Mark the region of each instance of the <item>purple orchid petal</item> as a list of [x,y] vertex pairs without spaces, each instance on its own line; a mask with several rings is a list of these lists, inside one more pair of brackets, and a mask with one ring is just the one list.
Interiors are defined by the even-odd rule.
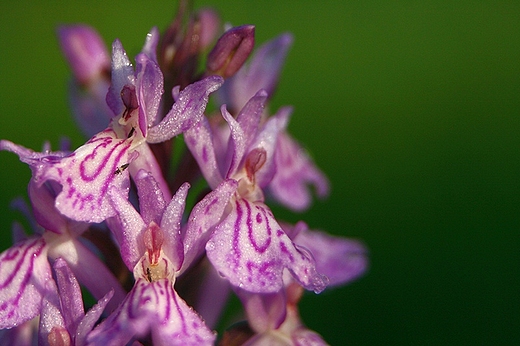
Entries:
[[270,330],[278,329],[284,321],[286,317],[286,307],[287,303],[283,288],[281,291],[272,293],[251,293],[236,287],[235,291],[241,300],[247,315],[247,320],[250,327],[257,333],[261,333]]
[[254,55],[249,64],[247,73],[248,77],[247,81],[249,91],[253,93],[260,89],[265,89],[270,96],[272,96],[277,85],[281,70],[288,52],[293,42],[293,36],[289,33],[285,33],[262,45],[256,50]]
[[43,159],[40,169],[34,179],[37,184],[41,184],[50,179],[55,181],[62,185],[62,190],[56,198],[55,205],[62,214],[76,221],[95,222],[102,222],[107,218],[115,215],[115,211],[108,200],[107,193],[110,186],[114,186],[124,193],[128,193],[129,185],[128,172],[121,171],[120,167],[129,163],[129,155],[130,141],[117,139],[114,132],[107,129],[91,139],[84,145],[68,156],[58,160],[48,159]]
[[160,225],[160,226],[164,233],[165,237],[162,249],[163,249],[165,256],[172,262],[174,270],[178,271],[182,264],[184,258],[183,245],[181,238],[181,221],[185,206],[188,190],[190,186],[188,183],[184,183],[178,190],[164,211]]
[[227,152],[231,157],[227,177],[229,177],[236,173],[243,158],[246,150],[254,139],[257,133],[261,116],[265,107],[265,102],[267,99],[267,94],[261,89],[255,96],[251,98],[241,111],[235,120],[225,108],[225,106],[220,107],[222,115],[229,125],[231,131],[231,135]]
[[316,261],[316,265],[318,272],[329,277],[331,287],[344,284],[354,280],[365,273],[368,267],[367,249],[361,242],[354,240],[327,234],[323,232],[313,231],[306,229],[298,234],[294,240],[295,243],[309,249],[312,253]]
[[225,215],[225,210],[233,193],[237,190],[238,185],[235,180],[230,179],[224,181],[214,190],[206,195],[202,200],[195,205],[190,215],[183,240],[185,257],[181,273],[191,265],[193,261],[203,253],[204,247],[212,232],[214,227]]
[[158,224],[160,224],[163,213],[166,207],[166,201],[163,196],[162,192],[152,174],[144,170],[140,170],[136,175],[134,179],[138,191],[140,215],[146,225],[153,221]]
[[157,27],[153,27],[147,35],[146,38],[145,43],[141,52],[149,57],[152,61],[157,62],[157,46],[159,42],[160,36],[160,35],[159,31]]
[[136,85],[139,108],[139,127],[143,136],[146,137],[148,128],[149,127],[155,124],[156,119],[160,105],[162,95],[164,91],[163,86],[164,82],[163,75],[157,63],[145,54],[140,53],[136,58],[136,70],[137,78]]
[[75,346],[82,346],[86,344],[86,340],[88,335],[92,330],[94,326],[97,322],[114,293],[114,290],[110,291],[89,310],[81,320],[75,332],[74,336]]
[[[107,309],[110,312],[116,309],[119,304],[124,298],[126,293],[117,279],[110,271],[102,261],[84,245],[77,240],[63,241],[58,240],[58,244],[54,243],[49,247],[48,256],[53,259],[61,257],[66,261],[68,266],[81,285],[82,283],[96,299],[102,299],[109,291],[114,290],[114,295],[108,304]],[[48,234],[54,237],[54,234]]]
[[167,279],[163,279],[150,283],[142,279],[138,279],[134,287],[118,310],[96,328],[88,337],[88,342],[94,344],[125,344],[135,337],[143,336],[151,329],[153,344],[184,345],[211,345],[216,337],[204,324],[200,318],[174,291],[172,283]]
[[145,230],[147,226],[140,215],[129,201],[116,189],[110,189],[108,195],[113,207],[117,213],[116,219],[118,220],[117,227],[111,227],[114,221],[110,220],[108,224],[116,239],[119,244],[122,258],[129,270],[132,271],[139,260],[145,252],[144,246],[139,239],[141,233]]
[[270,293],[280,291],[283,286],[283,271],[286,267],[302,286],[318,293],[324,289],[327,284],[327,279],[316,272],[314,260],[307,252],[297,249],[289,238],[278,224],[267,206],[260,202],[253,203],[243,199],[236,199],[234,203],[234,207],[226,219],[217,226],[212,236],[206,245],[206,250],[208,257],[219,273],[228,279],[232,285],[250,292],[263,293]]
[[200,121],[184,133],[184,138],[186,145],[197,162],[202,174],[211,188],[216,188],[223,179],[218,167],[213,140],[213,133],[205,116]]
[[13,246],[0,254],[0,329],[9,328],[16,326],[35,317],[40,311],[42,298],[46,290],[46,283],[52,280],[52,276],[50,266],[47,259],[47,246],[45,241],[40,238],[30,238]]
[[125,85],[135,85],[134,69],[120,41],[119,40],[115,40],[112,45],[112,64],[111,62],[112,69],[111,78],[112,80],[111,85],[106,96],[107,103],[115,115],[120,114],[124,109],[124,105],[121,96],[121,91]]
[[223,79],[218,76],[211,76],[189,85],[185,89],[181,91],[178,100],[174,104],[172,108],[161,122],[157,125],[149,129],[147,140],[150,143],[158,143],[170,139],[187,130],[199,122],[202,117],[209,98],[209,94],[218,89],[223,84]]
[[252,140],[254,139],[258,131],[260,121],[267,102],[268,94],[264,89],[260,89],[245,105],[241,110],[237,116],[237,121],[244,132],[247,139],[246,143],[246,147],[250,145]]
[[284,131],[287,125],[289,116],[292,110],[292,107],[283,107],[273,116],[268,119],[264,126],[251,145],[250,148],[260,148],[264,150],[266,155],[266,161],[258,170],[255,175],[255,182],[262,188],[266,186],[272,179],[275,174],[277,168],[275,164],[276,147],[279,135]]
[[247,139],[242,129],[239,124],[227,110],[224,104],[221,108],[221,113],[223,117],[227,122],[230,129],[230,136],[228,144],[228,151],[227,149],[228,157],[225,162],[229,162],[228,169],[226,174],[226,178],[229,178],[238,172],[238,168],[244,156],[246,148],[246,141]]
[[323,198],[327,196],[329,191],[329,186],[328,181],[324,174],[317,168],[303,149],[287,133],[282,133],[279,137],[275,152],[274,152],[277,171],[269,185],[269,190],[273,197],[285,206],[295,211],[302,211],[306,209],[310,206],[312,199],[308,186],[311,185],[315,187],[318,197]]
[[62,50],[65,57],[70,64],[75,77],[81,84],[85,84],[95,79],[110,69],[110,58],[104,43],[102,39],[94,29],[88,26],[82,25],[75,26],[61,26],[58,30],[58,34]]
[[81,291],[79,284],[66,262],[61,258],[57,258],[53,266],[56,276],[56,280],[58,287],[61,309],[61,314],[63,317],[64,325],[69,332],[76,330],[76,329],[84,315],[84,309]]
[[71,345],[71,337],[67,328],[61,311],[60,298],[55,284],[52,280],[47,283],[46,290],[42,300],[38,334],[38,344],[46,346],[61,345]]

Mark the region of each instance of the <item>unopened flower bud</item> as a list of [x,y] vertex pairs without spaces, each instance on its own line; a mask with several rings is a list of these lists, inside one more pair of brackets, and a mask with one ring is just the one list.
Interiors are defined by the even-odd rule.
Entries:
[[225,78],[234,75],[242,66],[250,54],[254,46],[254,39],[255,27],[252,25],[243,25],[245,26],[235,27],[227,31],[220,37],[215,46],[209,54],[207,62],[207,72],[211,74],[219,74]]

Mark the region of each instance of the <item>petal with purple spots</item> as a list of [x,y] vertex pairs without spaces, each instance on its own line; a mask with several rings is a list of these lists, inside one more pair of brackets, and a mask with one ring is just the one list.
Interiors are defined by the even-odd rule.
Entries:
[[251,292],[264,293],[279,291],[283,286],[283,269],[287,268],[299,283],[307,289],[319,292],[323,290],[327,284],[327,278],[320,275],[316,272],[315,263],[311,255],[297,248],[288,237],[274,218],[269,208],[261,202],[253,202],[243,199],[232,201],[234,205],[233,209],[225,220],[217,226],[213,235],[206,245],[206,249],[208,257],[217,270],[235,286]]

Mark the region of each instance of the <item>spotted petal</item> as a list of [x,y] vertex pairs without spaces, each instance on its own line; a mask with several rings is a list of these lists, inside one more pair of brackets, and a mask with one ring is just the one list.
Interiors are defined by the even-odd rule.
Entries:
[[138,338],[144,336],[151,330],[153,343],[157,345],[212,345],[216,335],[208,329],[200,318],[178,295],[173,288],[172,282],[167,279],[163,279],[150,283],[143,279],[138,279],[134,287],[120,307],[91,333],[88,338],[88,342],[97,345],[123,345],[127,343],[133,338]]
[[116,186],[123,194],[128,194],[129,184],[128,173],[119,168],[129,162],[128,154],[130,146],[130,141],[117,139],[113,131],[107,129],[94,137],[70,155],[57,160],[43,159],[44,164],[38,171],[35,177],[35,182],[41,184],[50,179],[55,181],[62,185],[62,190],[56,198],[56,207],[64,215],[76,221],[95,222],[101,222],[116,214],[107,197],[107,193],[110,186]]
[[42,238],[30,238],[17,244],[0,254],[0,329],[14,327],[38,315],[40,311],[42,299],[45,294],[46,286],[46,282],[52,279],[51,270],[47,258],[47,246],[45,242]]
[[320,275],[316,272],[315,263],[311,255],[303,249],[299,249],[295,246],[276,221],[272,213],[266,205],[260,202],[253,202],[243,199],[233,200],[234,205],[233,209],[225,220],[216,227],[212,237],[206,245],[207,254],[214,267],[235,286],[250,292],[266,293],[279,291],[283,286],[283,269],[287,268],[301,285],[307,289],[319,292],[323,290],[327,284],[327,278]]

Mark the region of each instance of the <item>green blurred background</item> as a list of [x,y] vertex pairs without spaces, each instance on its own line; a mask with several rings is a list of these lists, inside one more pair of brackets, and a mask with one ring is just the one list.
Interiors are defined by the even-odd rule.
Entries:
[[[520,161],[520,1],[322,1],[198,1],[195,6],[214,5],[225,20],[235,24],[256,24],[257,42],[263,42],[285,30],[296,36],[272,108],[289,103],[296,107],[289,130],[305,145],[332,182],[331,198],[315,204],[310,211],[300,216],[275,207],[275,214],[292,222],[303,218],[310,226],[334,233],[363,239],[370,249],[371,269],[366,276],[351,285],[317,295],[307,294],[300,305],[305,323],[333,345],[411,344],[416,345],[461,344],[520,344],[520,250],[519,185]],[[177,7],[173,1],[119,2],[4,1],[0,6],[0,38],[2,53],[0,59],[0,137],[37,150],[46,139],[55,146],[63,135],[69,136],[75,148],[84,142],[69,114],[66,86],[69,74],[55,37],[57,24],[82,22],[96,26],[108,44],[117,36],[132,57],[139,51],[147,31],[154,25],[164,29]],[[7,209],[12,198],[24,194],[30,173],[14,154],[1,152],[0,161],[1,250],[9,247],[11,222],[22,217]]]

